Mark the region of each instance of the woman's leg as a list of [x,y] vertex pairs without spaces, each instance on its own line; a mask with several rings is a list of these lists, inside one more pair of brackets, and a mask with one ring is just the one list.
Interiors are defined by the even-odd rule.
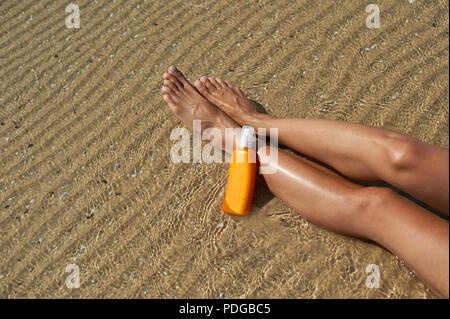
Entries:
[[431,288],[439,296],[449,298],[449,225],[447,221],[431,213],[387,188],[375,187],[365,187],[352,183],[340,176],[322,167],[316,169],[311,162],[306,159],[278,150],[278,163],[274,162],[262,152],[257,152],[262,166],[276,165],[277,169],[276,173],[263,176],[271,192],[311,222],[325,228],[342,234],[346,234],[368,239],[376,242],[389,250],[407,264],[409,268]]
[[[449,261],[448,222],[422,209],[422,208],[386,188],[365,187],[352,183],[335,173],[307,160],[272,147],[267,155],[263,148],[257,151],[262,168],[274,168],[276,173],[263,175],[268,186],[274,194],[307,219],[320,226],[340,233],[374,240],[392,251],[401,259],[440,296],[448,296],[448,277]],[[225,135],[225,127],[237,128],[239,124],[217,113],[217,109],[197,92],[178,70],[172,67],[164,76],[164,99],[179,118],[190,128],[193,119],[208,120],[208,125],[217,127]],[[268,155],[272,152],[278,152],[278,161]],[[215,145],[223,145],[217,141]]]
[[279,143],[287,146],[299,152],[329,165],[344,175],[357,180],[376,181],[385,181],[448,215],[449,211],[449,154],[448,150],[427,144],[406,135],[383,129],[344,122],[319,119],[279,119],[271,115],[258,113],[254,104],[245,97],[241,90],[227,81],[219,79],[202,77],[195,84],[200,93],[241,125],[251,125],[257,128],[278,128]]

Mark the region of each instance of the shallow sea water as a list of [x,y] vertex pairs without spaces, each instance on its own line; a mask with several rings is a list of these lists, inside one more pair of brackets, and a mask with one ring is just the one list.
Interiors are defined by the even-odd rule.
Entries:
[[[383,0],[380,4],[381,29],[369,29],[365,26],[367,2],[343,0],[327,1],[300,0],[254,1],[140,1],[76,1],[81,11],[81,29],[67,29],[64,24],[66,3],[58,1],[6,1],[0,2],[0,296],[4,298],[38,297],[245,298],[434,298],[433,294],[391,254],[377,245],[332,233],[308,223],[259,184],[251,214],[246,217],[231,216],[220,212],[227,176],[227,164],[175,164],[170,161],[170,130],[183,125],[170,112],[161,98],[162,73],[172,64],[176,64],[192,81],[203,75],[220,76],[240,86],[248,96],[278,116],[334,119],[393,129],[448,149],[448,2]],[[381,274],[380,289],[366,288],[366,267],[371,264],[379,265]],[[65,284],[68,264],[80,266],[80,289],[68,289]]]

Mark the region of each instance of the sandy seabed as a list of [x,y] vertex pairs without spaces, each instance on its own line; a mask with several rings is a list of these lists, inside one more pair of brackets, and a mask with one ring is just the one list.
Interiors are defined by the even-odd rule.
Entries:
[[[381,28],[366,28],[366,1],[267,0],[255,1],[208,1],[76,0],[81,12],[81,28],[69,29],[65,26],[67,0],[0,1],[0,298],[44,297],[177,298],[434,298],[433,294],[391,254],[377,245],[328,232],[305,221],[262,186],[257,187],[253,211],[248,217],[239,218],[220,212],[227,175],[227,164],[175,164],[170,161],[170,130],[183,124],[169,111],[161,97],[161,76],[170,64],[175,64],[193,80],[204,74],[223,77],[240,86],[251,98],[279,117],[327,118],[389,128],[448,149],[449,140],[448,1],[380,0]],[[366,288],[366,268],[371,263],[381,267],[381,288]],[[66,288],[66,266],[72,264],[79,266],[81,284],[79,289]]]

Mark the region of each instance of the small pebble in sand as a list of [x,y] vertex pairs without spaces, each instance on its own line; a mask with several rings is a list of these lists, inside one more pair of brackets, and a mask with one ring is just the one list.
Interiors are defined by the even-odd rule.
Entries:
[[41,244],[45,239],[42,237],[41,236],[38,240],[38,243]]
[[120,166],[120,163],[116,163],[113,165],[117,168],[121,167]]
[[95,213],[95,209],[91,209],[89,213],[86,214],[86,217],[89,219],[93,217],[94,217]]

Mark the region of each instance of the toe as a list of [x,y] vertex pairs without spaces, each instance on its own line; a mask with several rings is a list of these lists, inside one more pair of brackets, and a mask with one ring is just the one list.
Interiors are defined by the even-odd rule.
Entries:
[[162,88],[162,92],[165,94],[169,94],[173,95],[174,93],[174,91],[168,86],[164,85]]
[[169,78],[164,80],[163,82],[165,86],[167,86],[171,88],[175,91],[178,91],[182,89],[183,88],[179,82],[174,78],[173,77],[169,77]]
[[224,80],[225,84],[229,87],[232,88],[233,87],[232,83],[226,80]]
[[164,101],[168,104],[172,112],[177,113],[179,112],[179,107],[177,105],[175,99],[174,101],[174,97],[169,94],[164,94],[163,97]]
[[174,102],[170,95],[171,94],[165,94],[167,93],[163,94],[163,98],[166,103],[170,104],[174,104]]
[[205,76],[202,76],[200,79],[200,80],[205,86],[208,90],[209,92],[213,92],[211,91],[216,90],[216,87],[211,83],[210,79]]
[[208,93],[208,89],[207,88],[203,83],[202,81],[198,80],[194,82],[194,85],[200,93]]
[[169,73],[177,79],[183,86],[184,87],[190,87],[190,83],[188,82],[182,72],[178,70],[175,66],[171,65],[173,66],[169,67]]
[[219,87],[226,88],[227,86],[228,85],[224,82],[225,81],[219,78],[215,78],[216,82],[221,86]]
[[220,84],[217,82],[215,78],[209,77],[208,80],[209,78],[209,82],[211,82],[213,86],[217,89],[221,88]]
[[171,74],[170,75],[168,79],[169,80],[172,82],[181,90],[187,86],[181,82],[178,78]]
[[172,74],[174,74],[178,72],[178,69],[174,66],[176,65],[172,65],[168,68],[168,72]]

